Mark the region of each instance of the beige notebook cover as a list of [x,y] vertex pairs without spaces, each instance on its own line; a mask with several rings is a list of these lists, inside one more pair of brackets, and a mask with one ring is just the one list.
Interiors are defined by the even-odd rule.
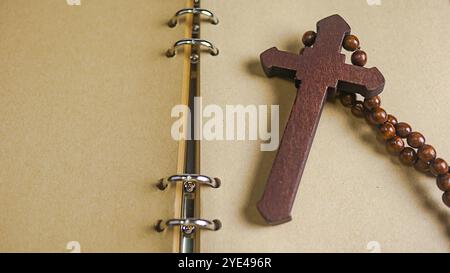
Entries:
[[[173,252],[174,248],[174,232],[156,233],[151,226],[159,219],[167,219],[177,214],[175,190],[160,192],[154,186],[155,180],[175,173],[179,164],[179,143],[171,138],[171,108],[182,101],[184,56],[168,60],[163,54],[167,47],[185,35],[183,25],[170,30],[165,23],[177,10],[186,7],[186,0],[81,0],[81,5],[67,5],[78,1],[52,0],[1,0],[0,5],[0,209],[0,252]],[[440,199],[441,193],[431,179],[402,166],[386,153],[364,121],[356,119],[338,103],[326,104],[295,204],[292,222],[274,227],[265,225],[256,210],[275,152],[260,152],[260,141],[202,141],[201,173],[222,178],[221,189],[201,189],[202,217],[209,219],[220,218],[224,226],[219,232],[201,232],[201,251],[206,252],[380,252],[449,252],[448,213]],[[302,33],[314,28],[318,20],[336,13],[344,17],[361,40],[363,48],[369,55],[369,66],[377,66],[386,77],[387,83],[382,98],[385,109],[423,133],[442,157],[450,159],[449,129],[447,125],[450,78],[449,59],[449,2],[445,0],[381,1],[352,0],[345,1],[261,0],[203,0],[201,5],[219,15],[220,25],[202,24],[202,37],[219,46],[220,56],[203,55],[201,63],[201,91],[204,105],[280,105],[280,134],[289,115],[296,88],[286,80],[265,78],[259,63],[259,53],[273,46],[298,53]]]
[[66,0],[1,0],[0,6],[0,251],[14,252],[18,251],[61,252],[77,251],[88,252],[142,252],[171,252],[173,248],[173,233],[156,234],[152,228],[156,220],[174,217],[175,191],[159,192],[153,184],[160,178],[176,172],[178,143],[171,138],[170,131],[171,124],[170,109],[181,101],[183,58],[176,58],[168,61],[163,51],[174,41],[184,35],[184,28],[169,29],[166,24],[175,11],[185,6],[186,0],[169,1],[143,0],[81,0],[81,6],[70,6]]

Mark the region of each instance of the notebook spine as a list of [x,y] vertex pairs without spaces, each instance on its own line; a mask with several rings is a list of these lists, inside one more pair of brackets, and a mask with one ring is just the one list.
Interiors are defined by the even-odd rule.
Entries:
[[207,49],[212,56],[218,56],[219,50],[212,42],[200,38],[200,25],[202,21],[202,17],[206,17],[210,23],[217,25],[220,21],[211,11],[200,8],[200,0],[193,0],[193,8],[187,8],[179,10],[168,22],[168,26],[172,28],[178,26],[181,17],[188,15],[192,16],[192,28],[190,37],[178,40],[166,51],[166,56],[170,58],[175,57],[178,51],[184,49],[188,46],[190,47],[189,85],[187,106],[189,107],[190,111],[191,129],[190,131],[192,135],[185,141],[184,170],[184,174],[176,174],[158,181],[157,186],[161,191],[168,190],[169,184],[181,184],[181,207],[179,207],[181,217],[177,219],[159,220],[155,226],[156,231],[163,232],[168,229],[179,227],[179,252],[184,253],[192,253],[199,252],[199,248],[200,230],[218,231],[222,226],[221,221],[217,219],[213,220],[202,219],[200,213],[200,190],[201,186],[207,186],[214,189],[220,188],[221,182],[219,178],[213,178],[200,174],[200,141],[195,139],[195,120],[198,114],[194,105],[194,98],[200,95],[200,79],[199,75],[200,69],[200,56],[203,49]]

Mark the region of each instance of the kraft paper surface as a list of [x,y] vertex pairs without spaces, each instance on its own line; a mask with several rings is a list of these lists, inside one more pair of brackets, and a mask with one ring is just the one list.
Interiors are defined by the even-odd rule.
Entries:
[[167,22],[177,10],[185,7],[185,1],[109,0],[81,0],[81,6],[71,6],[64,0],[1,0],[0,6],[0,252],[68,252],[72,251],[91,252],[172,252],[173,232],[158,234],[152,228],[157,219],[168,219],[174,216],[175,190],[159,192],[154,185],[159,178],[169,176],[176,172],[178,143],[171,138],[170,129],[172,122],[170,111],[173,105],[180,103],[183,72],[183,58],[168,59],[164,55],[165,50],[184,35],[184,27],[169,29]]
[[[207,189],[202,191],[202,215],[207,218],[220,218],[223,223],[222,231],[202,233],[202,252],[302,252],[307,251],[330,252],[448,252],[450,248],[449,225],[449,212],[441,200],[442,194],[436,186],[435,180],[400,164],[396,158],[389,156],[365,121],[356,118],[338,102],[329,102],[325,106],[294,206],[291,222],[278,226],[265,226],[256,209],[256,203],[261,195],[276,152],[260,152],[260,141],[216,141],[204,142],[202,148],[202,172],[222,178],[222,186],[219,190]],[[339,14],[352,26],[352,33],[359,37],[362,47],[369,55],[368,67],[377,66],[386,78],[386,86],[382,96],[382,106],[400,120],[410,123],[414,130],[424,133],[428,143],[433,144],[440,156],[450,158],[449,126],[450,74],[450,35],[450,2],[445,0],[381,1],[354,0],[350,1],[303,1],[295,0],[267,1],[246,0],[216,1],[203,1],[203,6],[219,15],[220,25],[204,25],[202,35],[215,43],[220,50],[220,55],[216,57],[205,56],[202,60],[202,84],[203,104],[234,105],[280,105],[280,135],[289,115],[296,91],[293,83],[279,78],[266,78],[260,67],[259,53],[274,46],[286,51],[297,52],[301,49],[300,39],[306,30],[316,30],[316,22],[333,14]]]

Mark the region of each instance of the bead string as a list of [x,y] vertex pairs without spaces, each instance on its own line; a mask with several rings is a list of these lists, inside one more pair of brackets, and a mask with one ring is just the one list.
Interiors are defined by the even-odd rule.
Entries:
[[[378,137],[385,141],[387,151],[391,154],[399,157],[400,161],[407,166],[413,166],[417,170],[424,173],[430,174],[436,177],[437,186],[444,192],[442,198],[445,205],[450,208],[450,169],[448,164],[443,158],[437,158],[437,153],[433,146],[426,143],[426,139],[421,133],[413,131],[411,126],[407,123],[398,121],[396,117],[387,113],[381,106],[381,100],[379,96],[364,99],[364,101],[357,100],[356,94],[339,91],[339,99],[344,106],[350,108],[353,115],[359,118],[364,118],[369,125],[376,127],[378,133]],[[360,43],[358,38],[354,35],[349,35],[344,36],[343,45],[344,49],[353,52],[351,58],[352,64],[363,67],[367,62],[367,54],[360,49]],[[302,38],[303,44],[307,47],[313,46],[317,35],[314,31],[307,31]],[[299,53],[303,54],[303,50]],[[406,146],[404,139],[406,140]]]

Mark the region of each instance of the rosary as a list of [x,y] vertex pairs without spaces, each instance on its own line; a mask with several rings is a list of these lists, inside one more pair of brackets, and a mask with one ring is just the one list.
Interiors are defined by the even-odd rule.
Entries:
[[[444,192],[442,199],[446,206],[450,208],[450,171],[447,162],[441,158],[437,158],[437,153],[433,146],[427,144],[425,138],[421,133],[413,131],[408,123],[398,121],[396,117],[387,113],[381,106],[381,100],[378,95],[383,91],[385,81],[383,75],[375,68],[364,68],[367,62],[367,54],[360,49],[360,41],[351,31],[350,27],[340,15],[333,15],[317,22],[317,32],[309,31],[302,36],[304,46],[299,55],[281,51],[276,48],[269,49],[261,54],[261,61],[264,71],[269,77],[278,76],[294,79],[298,90],[297,95],[265,188],[262,198],[258,203],[258,210],[267,222],[274,225],[292,220],[291,212],[297,191],[324,104],[327,98],[337,95],[344,106],[350,108],[353,115],[359,118],[364,118],[377,132],[377,137],[385,142],[387,151],[391,154],[398,157],[403,164],[414,167],[418,171],[435,176],[438,188]],[[351,59],[352,65],[345,63],[345,55],[340,53],[343,48],[353,53]],[[363,101],[357,100],[357,93],[364,97]]]

